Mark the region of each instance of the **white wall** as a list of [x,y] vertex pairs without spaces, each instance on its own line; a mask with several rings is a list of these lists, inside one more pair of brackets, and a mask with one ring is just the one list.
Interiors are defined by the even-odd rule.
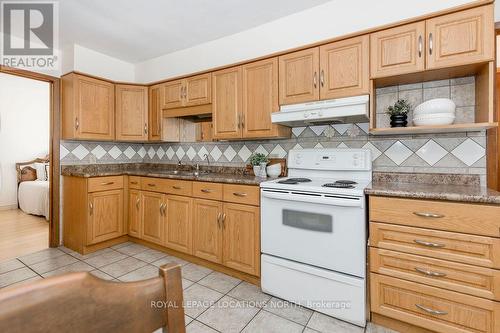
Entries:
[[48,154],[49,148],[50,88],[49,83],[38,81],[0,73],[0,208],[6,206],[17,206],[17,178],[14,163],[32,160],[37,157],[43,157]]
[[146,83],[160,80],[171,77],[187,74],[257,57],[327,39],[425,14],[460,5],[474,1],[466,0],[423,0],[413,1],[391,0],[354,0],[342,1],[335,0],[312,8],[227,37],[222,38],[136,64],[135,69],[135,77],[137,82]]

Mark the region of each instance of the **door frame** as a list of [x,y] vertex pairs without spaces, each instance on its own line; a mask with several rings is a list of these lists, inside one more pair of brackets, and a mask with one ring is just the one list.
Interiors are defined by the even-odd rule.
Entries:
[[60,164],[60,99],[60,79],[49,75],[9,67],[0,65],[0,73],[3,73],[35,80],[46,82],[50,84],[50,101],[49,152],[50,173],[49,188],[50,203],[49,206],[49,247],[57,247],[60,243],[59,239],[60,223]]

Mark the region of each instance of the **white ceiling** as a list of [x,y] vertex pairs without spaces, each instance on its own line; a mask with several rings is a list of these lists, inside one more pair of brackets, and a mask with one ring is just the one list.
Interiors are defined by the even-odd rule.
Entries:
[[327,2],[332,0],[135,0],[64,0],[59,2],[60,20],[60,45],[66,45],[75,43],[119,59],[133,63],[142,61],[236,33]]

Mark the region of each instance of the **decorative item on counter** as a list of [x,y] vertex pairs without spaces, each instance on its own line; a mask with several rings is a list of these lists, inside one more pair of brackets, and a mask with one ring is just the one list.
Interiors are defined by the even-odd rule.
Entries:
[[266,166],[268,162],[268,159],[264,154],[260,153],[254,153],[250,158],[250,163],[253,167],[253,170],[256,177],[266,178],[267,176],[266,170]]
[[281,164],[277,163],[278,164],[274,164],[267,166],[266,171],[267,169],[267,175],[271,178],[275,178],[279,177],[282,171],[281,168]]
[[445,98],[438,98],[429,100],[418,105],[415,109],[413,115],[413,122],[415,126],[449,125],[453,123],[455,119],[455,115],[456,107],[455,103],[451,99]]
[[407,115],[411,108],[411,104],[407,100],[403,99],[399,99],[393,106],[389,106],[386,112],[390,115],[391,122],[390,123],[391,127],[406,127],[408,123],[407,120]]
[[286,177],[287,175],[287,169],[286,158],[269,158],[268,161],[268,165],[279,164],[281,165],[281,174],[278,176],[282,177]]

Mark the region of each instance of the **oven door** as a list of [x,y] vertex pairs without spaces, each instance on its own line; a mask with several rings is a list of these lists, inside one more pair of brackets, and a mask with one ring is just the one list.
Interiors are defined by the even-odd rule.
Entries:
[[273,190],[263,188],[261,192],[261,249],[262,253],[294,261],[360,277],[365,278],[366,242],[365,197],[356,197],[336,195],[326,195],[302,192]]

